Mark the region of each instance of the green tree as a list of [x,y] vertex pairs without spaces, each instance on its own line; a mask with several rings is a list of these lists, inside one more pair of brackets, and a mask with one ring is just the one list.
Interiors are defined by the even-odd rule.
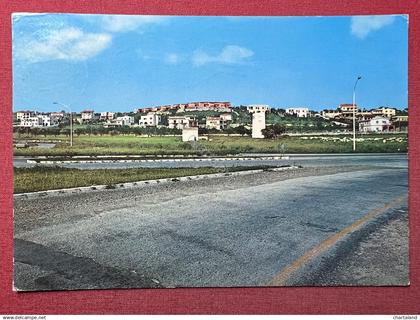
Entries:
[[262,130],[262,133],[266,139],[276,139],[278,138],[286,132],[286,128],[279,124],[273,124],[275,125],[271,125]]

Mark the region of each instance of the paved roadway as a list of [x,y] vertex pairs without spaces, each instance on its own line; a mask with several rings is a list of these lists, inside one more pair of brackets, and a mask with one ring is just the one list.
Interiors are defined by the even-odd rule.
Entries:
[[[406,167],[407,163],[407,154],[307,154],[289,154],[289,160],[250,160],[238,161],[234,160],[224,161],[209,161],[204,158],[203,161],[187,161],[177,162],[173,161],[165,162],[148,162],[126,163],[79,163],[53,164],[60,166],[71,168],[86,169],[108,169],[145,167],[149,168],[164,167],[195,167],[212,166],[216,167],[237,166],[275,165],[293,164],[308,167],[331,166],[356,165],[391,166],[396,167]],[[23,157],[16,157],[14,160],[14,167],[31,167],[35,165],[26,163],[27,158]],[[267,154],[245,154],[245,156],[271,156]]]
[[[71,288],[142,287],[248,286],[275,285],[287,284],[287,269],[316,246],[325,246],[325,240],[368,215],[364,222],[374,220],[373,214],[382,216],[407,207],[407,169],[401,158],[396,166],[391,155],[389,163],[383,158],[370,167],[307,168],[300,172],[283,174],[270,172],[240,177],[229,177],[201,182],[176,182],[163,186],[147,186],[136,189],[96,191],[89,195],[71,195],[32,200],[15,200],[15,286],[25,290]],[[378,284],[402,285],[408,283],[406,278],[399,278],[390,283],[378,276]],[[407,269],[407,252],[401,252],[401,264]],[[384,162],[393,164],[393,167],[381,167]],[[332,247],[346,244],[345,238]],[[407,235],[401,235],[400,241],[407,241]],[[356,284],[367,284],[361,280]]]

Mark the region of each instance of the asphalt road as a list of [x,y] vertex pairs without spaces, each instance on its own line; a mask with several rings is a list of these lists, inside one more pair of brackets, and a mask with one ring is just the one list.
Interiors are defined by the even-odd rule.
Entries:
[[[385,215],[391,215],[407,207],[407,168],[403,166],[381,167],[382,160],[378,166],[362,167],[307,168],[300,172],[279,173],[269,172],[246,176],[221,178],[198,182],[177,182],[163,186],[149,186],[126,190],[95,191],[88,195],[64,195],[37,200],[18,199],[15,204],[15,286],[21,290],[38,290],[125,287],[171,287],[292,285],[307,276],[308,269],[314,274],[325,267],[321,262],[319,267],[300,261],[316,246],[325,246],[328,250],[318,250],[313,260],[327,261],[338,249],[352,252],[358,242],[348,240],[358,229],[347,229],[363,220],[367,225]],[[377,271],[375,285],[407,285],[408,276],[396,278],[383,276]],[[408,255],[404,246],[400,246],[399,253],[401,269],[408,269]],[[371,285],[368,279],[353,277],[356,285]],[[394,247],[408,239],[406,234],[400,234]],[[327,247],[326,243],[331,236],[338,241]],[[284,270],[297,265],[290,276]],[[323,284],[322,280],[310,284]],[[394,272],[389,267],[384,272]],[[383,259],[377,263],[387,264]]]
[[[188,161],[178,162],[174,161],[160,162],[108,163],[59,163],[53,164],[69,168],[88,169],[111,169],[132,168],[145,167],[149,168],[166,167],[204,167],[208,166],[219,167],[244,166],[251,166],[270,165],[275,166],[288,164],[291,165],[300,165],[306,167],[342,166],[349,165],[361,166],[365,165],[376,166],[390,166],[403,168],[407,166],[407,154],[290,154],[288,160],[245,160],[213,161],[203,158],[202,161]],[[15,157],[14,162],[14,167],[32,167],[36,164],[26,163],[27,157]],[[245,154],[245,156],[270,156],[267,154]]]

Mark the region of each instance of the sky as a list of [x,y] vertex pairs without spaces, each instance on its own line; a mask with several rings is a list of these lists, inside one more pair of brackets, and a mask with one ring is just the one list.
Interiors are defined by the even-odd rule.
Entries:
[[13,107],[14,111],[26,109],[48,112],[62,109],[53,102],[67,105],[74,111],[92,109],[98,112],[107,111],[127,112],[142,107],[198,101],[230,101],[233,105],[266,104],[276,108],[304,106],[313,110],[334,109],[341,103],[351,103],[354,84],[358,76],[362,76],[356,88],[356,104],[367,108],[390,106],[402,109],[407,107],[408,17],[403,15],[336,17],[196,17],[58,14],[21,14],[13,14]]

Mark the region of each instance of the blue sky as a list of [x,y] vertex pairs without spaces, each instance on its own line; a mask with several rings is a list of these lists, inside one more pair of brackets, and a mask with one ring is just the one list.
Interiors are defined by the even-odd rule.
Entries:
[[354,82],[359,74],[363,77],[357,88],[357,101],[360,106],[369,108],[383,105],[407,108],[408,21],[406,16],[308,17],[193,17],[52,14],[14,14],[13,19],[13,110],[32,109],[43,111],[57,110],[56,101],[69,105],[75,112],[88,108],[98,111],[130,111],[138,107],[194,101],[230,101],[234,104],[268,104],[274,107],[307,106],[315,110],[336,108],[339,103],[351,103]]

